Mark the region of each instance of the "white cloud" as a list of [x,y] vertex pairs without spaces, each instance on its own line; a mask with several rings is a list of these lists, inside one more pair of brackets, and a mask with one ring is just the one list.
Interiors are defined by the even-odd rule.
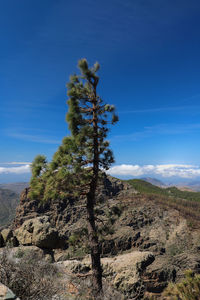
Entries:
[[200,176],[200,167],[194,165],[174,164],[152,165],[146,165],[142,166],[138,165],[133,165],[121,164],[123,165],[119,165],[111,167],[108,171],[109,175],[128,176],[133,176],[135,177],[145,175],[158,175],[164,177],[172,177],[174,176],[184,178],[192,178]]
[[[174,177],[172,176],[183,178],[194,178],[200,176],[200,166],[181,164],[173,164],[151,165],[144,165],[142,166],[140,165],[122,164],[111,167],[108,171],[109,174],[115,176],[131,176],[135,177],[147,175],[155,176],[170,177]],[[23,163],[11,162],[6,165],[18,165],[22,164],[21,166],[5,167],[0,167],[0,174],[21,174],[30,173],[30,163]]]
[[30,165],[33,163],[29,162],[7,162],[3,163],[0,163],[0,165]]
[[30,173],[30,165],[28,164],[25,165],[17,167],[0,167],[0,174],[19,174]]

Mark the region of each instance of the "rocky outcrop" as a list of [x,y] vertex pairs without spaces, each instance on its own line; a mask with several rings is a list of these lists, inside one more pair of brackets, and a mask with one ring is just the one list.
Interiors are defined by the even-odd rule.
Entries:
[[134,232],[127,226],[122,226],[119,230],[115,230],[114,234],[106,236],[103,240],[101,244],[101,249],[102,255],[106,256],[107,255],[116,255],[121,252],[124,251],[129,250],[134,247],[135,242],[140,238],[140,231]]
[[[50,217],[51,223],[59,232],[59,233],[65,237],[69,236],[69,232],[71,232],[78,221],[82,219],[81,224],[86,217],[85,198],[67,198],[63,200],[59,199],[42,203],[37,199],[32,200],[28,198],[29,188],[26,188],[21,194],[20,203],[16,210],[16,214],[15,218],[13,222],[12,228],[15,229],[19,228],[26,220],[32,219],[36,217],[45,215]],[[97,192],[97,196],[98,202],[104,202],[111,197],[115,197],[119,194],[127,191],[130,189],[135,192],[135,190],[125,182],[123,182],[110,176],[105,176],[100,184]]]
[[16,230],[15,229],[15,234],[18,240],[21,245],[34,245],[40,248],[53,249],[62,247],[62,240],[59,236],[58,232],[56,228],[52,227],[50,220],[48,216],[44,216],[42,217],[36,217],[36,218],[25,221],[21,227]]
[[[151,264],[155,260],[154,255],[150,252],[146,252],[135,251],[110,258],[102,258],[101,262],[103,270],[103,277],[109,282],[119,291],[124,295],[123,299],[138,299],[142,299],[145,289],[144,283],[141,279],[141,275],[145,270],[147,266]],[[87,258],[81,262],[76,260],[71,261],[69,260],[57,264],[63,264],[67,270],[76,274],[90,274],[91,266],[90,260]]]
[[144,284],[141,280],[141,274],[143,273],[147,266],[151,264],[155,259],[153,254],[149,252],[143,252],[136,251],[126,254],[120,255],[114,258],[106,258],[102,260],[104,275],[108,278],[110,278],[115,288],[122,292],[127,298],[138,297],[142,298],[145,288]]
[[[172,265],[176,268],[176,277],[178,281],[181,281],[185,276],[185,270],[192,269],[195,273],[200,274],[200,259],[199,252],[193,252],[195,251],[188,252],[190,251],[186,251],[179,254],[179,253],[173,257],[172,261]],[[183,270],[183,266],[184,264],[185,268]]]
[[158,294],[162,292],[164,288],[168,285],[169,282],[174,282],[176,278],[176,269],[174,265],[169,263],[165,256],[158,256],[154,262],[149,266],[147,268],[143,274],[142,275],[142,279],[146,288],[146,292],[151,293]]
[[0,300],[20,300],[9,288],[4,285],[0,283]]
[[[169,281],[176,281],[180,280],[185,270],[190,268],[196,272],[200,272],[199,250],[200,248],[200,235],[199,230],[193,231],[188,228],[186,219],[182,217],[178,210],[160,205],[155,201],[153,196],[138,194],[126,183],[109,176],[105,178],[98,191],[98,199],[96,207],[96,212],[102,256],[102,261],[115,256],[115,260],[119,262],[117,258],[127,252],[134,253],[139,252],[141,258],[143,253],[152,253],[155,260],[145,266],[141,272],[137,269],[132,268],[132,262],[128,265],[126,270],[115,270],[111,271],[111,265],[117,268],[113,261],[109,266],[109,272],[116,275],[111,279],[115,287],[122,290],[127,290],[127,297],[134,294],[139,288],[143,294],[143,288],[147,292],[159,295],[166,286]],[[37,200],[30,200],[28,197],[28,188],[22,192],[20,202],[13,225],[17,238],[22,245],[35,245],[42,248],[51,249],[62,247],[67,247],[64,251],[57,249],[55,251],[55,261],[62,261],[68,258],[73,259],[77,257],[81,259],[88,253],[87,236],[86,209],[84,198],[75,199],[69,198],[62,200],[59,199],[42,204]],[[138,271],[135,274],[133,277],[133,269]],[[125,274],[123,278],[117,273]],[[128,267],[132,273],[128,274]],[[135,290],[130,287],[135,285]],[[140,283],[136,280],[140,278]],[[111,278],[110,274],[107,278]]]

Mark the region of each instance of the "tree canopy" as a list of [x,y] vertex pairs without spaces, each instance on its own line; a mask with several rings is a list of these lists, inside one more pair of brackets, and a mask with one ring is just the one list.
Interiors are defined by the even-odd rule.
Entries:
[[[31,167],[32,171],[31,186],[30,197],[40,197],[41,201],[45,201],[49,199],[59,198],[67,198],[72,193],[76,195],[87,193],[88,188],[93,175],[92,162],[93,164],[95,156],[94,149],[94,138],[96,139],[97,147],[96,155],[98,160],[98,170],[107,170],[114,161],[113,154],[109,147],[109,143],[106,139],[110,124],[116,123],[118,119],[114,112],[114,105],[104,104],[102,99],[97,94],[96,89],[100,78],[96,74],[100,67],[96,62],[93,67],[89,68],[86,58],[79,61],[80,76],[75,74],[70,76],[70,80],[67,86],[68,93],[69,98],[67,102],[68,106],[68,112],[66,116],[71,135],[64,137],[60,146],[53,156],[52,161],[48,163],[46,157],[42,155],[37,155],[34,160]],[[95,101],[95,110],[93,107]]]

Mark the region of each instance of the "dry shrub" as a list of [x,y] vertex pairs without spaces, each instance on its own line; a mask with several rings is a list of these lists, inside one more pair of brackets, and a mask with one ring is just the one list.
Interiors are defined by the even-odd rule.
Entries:
[[0,256],[0,282],[4,284],[10,288],[21,300],[50,300],[52,296],[56,294],[58,290],[57,286],[58,272],[57,268],[53,265],[37,259],[35,255],[30,253],[24,256],[19,260],[12,257],[11,252],[7,249],[5,249]]
[[101,294],[97,296],[97,295],[93,296],[93,287],[92,278],[91,276],[87,276],[79,278],[75,275],[74,274],[71,278],[72,282],[73,282],[77,289],[77,292],[74,298],[74,300],[125,300],[124,295],[123,295],[115,289],[113,287],[110,282],[107,282],[104,278],[103,281],[103,289]]

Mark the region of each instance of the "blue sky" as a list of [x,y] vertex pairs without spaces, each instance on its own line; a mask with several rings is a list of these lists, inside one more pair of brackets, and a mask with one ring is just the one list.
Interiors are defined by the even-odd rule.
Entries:
[[67,108],[66,84],[70,74],[78,71],[77,66],[78,59],[86,57],[91,65],[97,61],[102,65],[99,72],[100,80],[98,91],[105,101],[116,106],[120,121],[112,129],[109,136],[116,160],[115,169],[111,169],[111,173],[116,176],[139,176],[148,175],[164,178],[192,178],[200,176],[200,27],[200,2],[196,0],[134,0],[100,0],[79,0],[75,1],[67,0],[18,0],[0,1],[0,124],[0,136],[1,140],[0,155],[0,182],[28,180],[30,174],[28,165],[38,153],[46,155],[50,160],[64,136],[69,133],[65,119]]

